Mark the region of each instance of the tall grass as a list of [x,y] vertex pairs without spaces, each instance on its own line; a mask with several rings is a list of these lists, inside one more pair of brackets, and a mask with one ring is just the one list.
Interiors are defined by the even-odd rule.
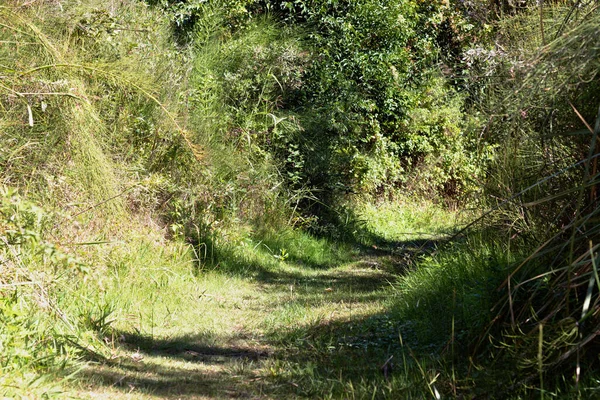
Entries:
[[[113,214],[123,207],[121,195],[123,176],[117,176],[115,171],[122,155],[117,152],[112,158],[107,153],[114,141],[121,140],[122,133],[109,129],[114,121],[105,115],[117,117],[119,122],[132,124],[132,120],[121,120],[119,113],[134,111],[125,108],[129,99],[136,98],[149,103],[172,118],[172,126],[192,151],[197,152],[178,123],[157,98],[157,91],[149,83],[148,74],[161,72],[159,64],[154,66],[158,71],[148,71],[141,62],[147,45],[162,45],[160,35],[168,35],[168,31],[150,35],[144,27],[129,27],[108,8],[94,8],[97,4],[90,2],[86,9],[81,5],[65,4],[70,19],[62,20],[64,16],[57,7],[33,5],[30,9],[3,7],[1,15],[6,26],[7,51],[16,51],[5,54],[7,75],[1,88],[8,100],[4,107],[5,117],[13,119],[12,129],[3,137],[16,152],[12,157],[22,157],[19,153],[38,148],[34,153],[48,162],[27,162],[21,158],[18,167],[43,165],[44,169],[38,169],[30,173],[39,183],[32,193],[41,194],[47,177],[63,180],[74,189],[69,194],[71,204],[82,203],[84,208],[111,198],[101,206]],[[142,5],[119,8],[124,17],[140,11]],[[143,9],[140,24],[147,24],[152,15]],[[27,174],[21,169],[14,176],[18,178]],[[154,143],[153,153],[159,153],[156,137]],[[106,43],[115,43],[107,48],[101,47]],[[23,131],[23,121],[30,127]]]
[[[494,211],[481,221],[498,228],[522,257],[515,260],[500,287],[504,294],[493,309],[493,327],[504,332],[503,346],[527,372],[521,383],[538,379],[541,386],[544,374],[576,377],[570,382],[576,385],[592,366],[592,358],[588,358],[599,328],[598,317],[600,301],[597,283],[596,253],[598,237],[596,187],[598,178],[597,163],[597,138],[600,122],[597,112],[600,101],[598,94],[598,9],[594,3],[572,7],[556,5],[533,9],[504,20],[499,40],[499,63],[488,76],[502,76],[503,82],[488,78],[486,96],[480,102],[490,119],[483,132],[501,146],[487,186],[487,194],[498,200]],[[539,24],[540,12],[544,20],[543,33]]]
[[[51,222],[50,215],[41,208],[24,200],[13,191],[3,187],[0,194],[0,306],[0,350],[0,368],[2,375],[0,382],[0,393],[4,396],[21,396],[34,393],[38,396],[47,396],[60,393],[60,387],[53,382],[58,374],[64,376],[73,371],[73,362],[82,357],[100,359],[110,356],[108,350],[97,334],[106,326],[100,319],[107,317],[95,313],[96,302],[89,297],[93,293],[71,287],[72,280],[79,280],[89,266],[75,255],[44,239],[41,231]],[[77,307],[73,308],[73,301],[77,301]]]
[[[176,112],[180,99],[166,90],[175,88],[184,78],[181,58],[169,40],[169,27],[162,15],[137,2],[64,1],[60,3],[34,2],[24,5],[10,2],[0,6],[1,39],[0,125],[0,182],[2,186],[0,213],[0,367],[1,371],[0,394],[7,397],[61,395],[59,377],[66,377],[75,371],[80,361],[109,359],[115,355],[107,343],[113,318],[122,318],[121,306],[106,289],[109,278],[105,257],[110,248],[139,230],[161,231],[151,213],[158,212],[178,182],[192,176],[199,157],[198,146],[192,143]],[[138,146],[123,145],[132,142]]]
[[297,134],[301,128],[294,116],[283,113],[284,98],[293,86],[301,84],[301,68],[306,58],[296,31],[264,16],[251,20],[232,31],[227,21],[228,10],[220,1],[203,3],[195,21],[194,59],[190,80],[193,91],[190,97],[191,123],[195,128],[196,141],[206,146],[209,164],[204,172],[203,188],[190,196],[187,202],[185,214],[192,217],[184,221],[184,233],[214,265],[213,257],[206,254],[215,248],[215,241],[226,247],[236,247],[240,232],[256,232],[284,229],[298,222],[297,204],[305,197],[306,192],[290,183],[285,168],[286,159],[293,150],[288,146],[289,136]]

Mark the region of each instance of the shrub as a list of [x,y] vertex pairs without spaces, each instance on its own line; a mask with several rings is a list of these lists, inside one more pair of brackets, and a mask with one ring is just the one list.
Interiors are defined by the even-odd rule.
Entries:
[[[449,114],[462,114],[461,98],[447,85],[435,66],[440,57],[439,48],[457,30],[466,31],[466,23],[442,4],[392,0],[372,0],[328,2],[303,0],[293,1],[213,1],[164,2],[175,21],[181,21],[179,11],[185,10],[185,30],[198,32],[197,43],[214,42],[212,51],[205,46],[200,50],[215,55],[219,51],[237,56],[225,56],[216,64],[204,57],[199,57],[211,73],[201,73],[203,81],[196,81],[202,97],[207,95],[207,87],[220,91],[223,107],[213,109],[212,114],[220,113],[222,127],[241,144],[251,142],[275,159],[289,188],[295,193],[310,192],[323,203],[332,204],[339,195],[361,191],[378,194],[399,188],[459,197],[473,189],[473,182],[479,178],[483,158],[475,150],[475,141],[467,137],[459,116],[455,118]],[[286,39],[263,23],[257,23],[266,14],[280,22],[280,29]],[[439,112],[436,108],[440,104],[428,100],[431,95],[439,96],[440,100],[453,98],[451,107]],[[460,28],[448,28],[448,24],[462,24]],[[278,124],[282,117],[293,123]],[[465,152],[474,153],[474,157],[464,157]],[[252,55],[243,49],[258,51]],[[420,176],[415,186],[414,176]]]

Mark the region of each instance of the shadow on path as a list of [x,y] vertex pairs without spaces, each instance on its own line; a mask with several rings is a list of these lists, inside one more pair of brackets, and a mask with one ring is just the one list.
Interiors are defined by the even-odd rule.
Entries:
[[261,398],[263,382],[256,373],[262,361],[271,356],[271,350],[263,347],[252,348],[247,346],[233,344],[228,345],[227,340],[223,340],[223,345],[205,344],[216,339],[199,336],[183,336],[169,339],[157,338],[136,334],[115,332],[115,336],[119,338],[119,347],[127,352],[128,356],[100,364],[90,365],[82,373],[86,381],[93,386],[107,388],[108,390],[162,398],[192,399],[215,398]]
[[206,344],[217,341],[212,337],[208,338],[204,336],[195,336],[189,335],[166,339],[164,338],[153,338],[149,336],[129,333],[120,333],[119,335],[122,342],[122,346],[130,350],[149,355],[162,357],[177,358],[187,361],[198,362],[205,362],[215,364],[224,364],[231,360],[251,360],[255,361],[269,357],[271,353],[267,348],[250,348],[249,346],[237,345],[233,343],[228,346],[219,346],[212,344]]

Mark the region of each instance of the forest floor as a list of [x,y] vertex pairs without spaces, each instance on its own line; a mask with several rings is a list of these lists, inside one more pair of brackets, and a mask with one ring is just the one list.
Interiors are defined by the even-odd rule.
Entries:
[[[75,383],[75,397],[105,399],[120,398],[133,399],[168,398],[173,399],[335,397],[370,397],[385,390],[391,374],[393,362],[402,363],[398,350],[401,346],[397,324],[390,320],[388,313],[394,306],[392,289],[397,276],[410,266],[412,260],[417,254],[429,251],[436,245],[434,241],[415,238],[405,242],[389,242],[385,245],[356,247],[350,260],[336,265],[309,265],[301,260],[282,260],[277,269],[264,270],[250,277],[227,276],[217,271],[206,272],[197,278],[197,288],[184,306],[187,318],[169,318],[169,312],[155,313],[163,321],[153,323],[152,331],[137,329],[121,332],[115,331],[106,339],[114,349],[115,359],[98,363],[87,363]],[[413,391],[407,381],[407,397]],[[163,304],[168,309],[168,291]],[[157,297],[156,308],[163,307]]]

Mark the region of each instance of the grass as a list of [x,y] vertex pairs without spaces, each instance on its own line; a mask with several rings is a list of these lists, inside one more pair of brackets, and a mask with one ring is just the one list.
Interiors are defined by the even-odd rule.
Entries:
[[[2,72],[0,118],[3,129],[0,138],[1,191],[0,196],[0,319],[1,374],[0,395],[10,397],[62,397],[63,380],[73,373],[82,361],[112,358],[111,350],[103,340],[110,325],[118,314],[113,293],[107,293],[103,285],[107,278],[105,259],[108,248],[131,237],[126,229],[141,233],[147,221],[131,212],[131,188],[146,180],[138,175],[143,156],[131,157],[117,143],[123,133],[132,131],[134,118],[118,118],[114,116],[147,111],[145,117],[151,119],[154,109],[163,107],[167,100],[156,105],[159,90],[148,89],[171,49],[164,39],[169,33],[165,23],[151,32],[144,29],[125,29],[124,22],[143,25],[159,20],[156,14],[137,2],[120,3],[118,19],[114,11],[115,2],[67,2],[52,5],[35,2],[19,7],[14,1],[0,6]],[[147,64],[139,62],[150,46],[164,55]],[[153,155],[159,154],[163,148],[154,142]]]
[[[394,310],[397,274],[406,268],[404,257],[389,251],[364,250],[364,246],[336,245],[298,231],[288,230],[279,235],[267,234],[245,238],[241,244],[220,247],[220,257],[198,274],[194,267],[194,253],[188,246],[174,245],[168,253],[164,244],[152,244],[144,237],[128,243],[126,255],[116,248],[107,261],[112,274],[103,283],[106,293],[119,293],[112,302],[117,310],[109,342],[114,348],[115,358],[109,362],[87,365],[76,391],[83,398],[111,397],[144,398],[155,396],[167,398],[220,398],[232,396],[275,398],[315,397],[320,398],[385,398],[399,396],[417,398],[430,391],[447,389],[433,383],[438,362],[430,357],[418,358],[399,341],[403,322]],[[393,354],[395,367],[382,372],[381,368]],[[396,224],[403,224],[406,214],[396,214]],[[240,269],[244,265],[254,265],[253,269]],[[420,239],[416,232],[411,239]]]
[[[388,212],[385,219],[405,228],[374,245],[358,244],[336,244],[293,230],[276,233],[244,231],[223,236],[215,243],[218,257],[198,270],[197,252],[189,244],[165,240],[162,232],[152,226],[136,226],[137,233],[115,242],[95,245],[88,249],[87,260],[95,260],[95,268],[85,274],[85,284],[67,291],[65,286],[55,294],[60,310],[77,328],[77,343],[85,347],[79,353],[80,369],[74,380],[57,385],[62,392],[85,398],[181,398],[221,398],[229,396],[341,398],[419,398],[438,393],[487,393],[495,375],[511,381],[501,370],[473,373],[463,357],[456,355],[456,369],[448,360],[454,359],[450,347],[461,353],[488,316],[492,298],[485,299],[495,285],[492,265],[506,254],[502,249],[487,249],[474,242],[453,245],[432,257],[437,242],[419,235],[420,229],[439,233],[457,216],[419,205],[425,221],[412,214]],[[32,393],[33,386],[19,386],[24,393]],[[45,394],[55,390],[43,382]],[[392,206],[382,205],[379,210],[394,210]],[[485,389],[474,386],[484,381]],[[410,241],[401,241],[407,233]]]
[[[511,267],[518,255],[505,246],[493,244],[474,235],[463,242],[453,243],[434,255],[426,257],[419,262],[419,268],[404,276],[399,278],[396,284],[397,294],[397,312],[406,320],[411,322],[411,334],[413,346],[418,346],[417,340],[435,348],[441,348],[451,343],[462,346],[464,350],[473,344],[468,341],[476,341],[485,330],[487,325],[495,316],[493,309],[502,296],[498,289],[511,271]],[[435,332],[431,330],[430,326],[436,326]]]
[[365,229],[385,241],[401,241],[405,240],[429,238],[443,237],[454,231],[461,224],[467,221],[468,216],[460,213],[449,213],[444,207],[435,205],[429,202],[421,202],[405,199],[400,199],[393,202],[385,202],[381,204],[362,204],[357,211],[360,219],[365,220]]

